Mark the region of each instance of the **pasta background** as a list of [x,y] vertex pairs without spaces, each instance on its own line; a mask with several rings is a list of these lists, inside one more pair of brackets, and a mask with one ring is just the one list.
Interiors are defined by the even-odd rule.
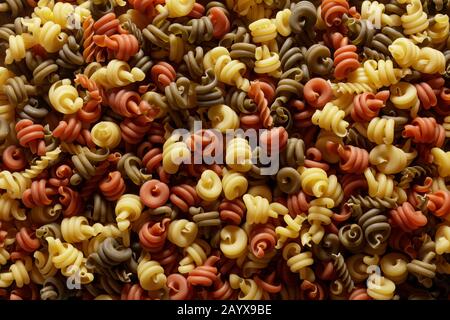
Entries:
[[0,300],[28,299],[45,300],[76,299],[103,300],[185,299],[294,300],[389,300],[426,298],[449,300],[450,262],[450,28],[447,1],[417,0],[364,1],[348,0],[238,0],[216,1],[194,0],[124,0],[32,1],[8,0],[0,8],[0,90]]

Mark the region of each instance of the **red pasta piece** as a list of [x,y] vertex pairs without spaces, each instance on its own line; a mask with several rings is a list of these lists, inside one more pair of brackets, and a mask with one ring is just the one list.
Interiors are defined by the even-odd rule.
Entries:
[[218,271],[216,267],[214,267],[215,263],[220,259],[216,256],[210,256],[205,262],[202,266],[197,266],[194,270],[190,271],[187,280],[189,285],[196,286],[205,286],[207,287],[212,285],[218,276]]
[[408,232],[414,231],[420,227],[424,226],[427,222],[427,218],[425,217],[421,211],[416,211],[414,207],[409,202],[405,202],[397,208],[390,211],[390,215],[393,224],[400,227],[403,231]]
[[264,127],[268,128],[272,127],[273,123],[273,119],[270,113],[270,110],[268,106],[268,102],[261,87],[261,81],[252,81],[250,87],[248,91],[248,96],[256,102],[258,113]]
[[178,261],[179,257],[179,254],[177,250],[177,247],[171,243],[167,243],[165,248],[164,248],[160,251],[151,255],[152,259],[159,262],[160,264],[164,269],[166,275],[171,274],[177,266]]
[[289,210],[289,214],[293,217],[294,217],[303,213],[307,213],[308,212],[309,204],[309,196],[307,195],[301,190],[298,194],[293,194],[288,196],[287,201],[287,206]]
[[180,274],[176,273],[172,273],[167,278],[167,286],[169,289],[169,296],[170,300],[184,300],[191,299],[193,291],[191,286],[188,282],[186,278]]
[[240,225],[242,219],[246,212],[246,207],[243,201],[239,199],[232,200],[223,200],[219,206],[219,212],[221,220],[230,224]]
[[269,252],[274,249],[277,242],[277,237],[273,225],[267,224],[262,225],[257,225],[253,227],[250,233],[250,247],[252,252],[256,257],[261,259],[265,256],[266,252]]
[[329,83],[325,79],[319,78],[310,79],[305,85],[303,92],[304,97],[308,104],[316,108],[321,108],[328,102],[333,98],[333,92],[331,87]]
[[159,222],[146,222],[141,228],[139,232],[139,236],[140,242],[143,248],[150,252],[157,252],[163,249],[166,240],[168,229],[167,229],[171,219],[166,218]]
[[44,155],[45,153],[44,129],[42,125],[38,124],[34,124],[31,120],[26,119],[22,119],[16,123],[15,128],[17,134],[17,138],[21,146],[26,147],[30,149],[32,153],[40,155]]
[[153,119],[147,116],[142,115],[136,118],[127,118],[123,120],[120,124],[121,131],[121,135],[123,140],[130,144],[138,144],[143,138],[149,129],[151,125]]
[[430,210],[435,216],[445,218],[449,216],[450,216],[450,192],[446,190],[438,190],[437,192],[431,193],[427,195],[428,200],[427,205],[428,210]]
[[355,45],[348,44],[349,40],[348,38],[339,33],[335,33],[330,36],[336,50],[334,53],[334,67],[335,65],[334,75],[337,80],[341,80],[347,78],[348,74],[356,70],[360,65],[356,51],[357,49]]
[[188,15],[188,17],[196,19],[198,19],[202,17],[205,11],[205,7],[201,4],[199,3],[195,3],[193,8],[192,10]]
[[4,150],[2,154],[2,158],[3,164],[6,169],[10,171],[21,171],[27,167],[28,163],[28,162],[25,156],[23,149],[14,145],[10,145],[5,149]]
[[332,145],[332,147],[339,156],[340,160],[340,169],[347,173],[362,173],[368,168],[369,164],[369,154],[367,150],[356,147],[349,145],[344,146],[332,142],[328,142],[327,147]]
[[170,83],[175,81],[176,77],[176,72],[172,65],[166,62],[159,62],[151,68],[151,77],[153,81],[157,86],[160,90],[164,91],[164,88],[170,84]]
[[417,91],[417,95],[423,107],[427,110],[437,105],[437,97],[446,81],[441,77],[440,78],[436,78],[425,82],[421,82],[415,85]]
[[231,300],[235,296],[235,292],[234,291],[227,280],[223,281],[219,273],[218,275],[214,282],[213,287],[213,291],[211,291],[210,296],[212,299],[217,300]]
[[143,288],[138,284],[132,284],[134,285],[126,284],[125,284],[121,292],[121,300],[146,300],[147,298]]
[[189,207],[197,205],[201,201],[197,194],[196,190],[193,186],[186,184],[180,184],[182,185],[175,186],[170,189],[170,201],[183,212],[188,212]]
[[108,105],[110,107],[117,113],[122,116],[127,117],[136,117],[140,115],[145,113],[150,110],[154,110],[149,103],[141,99],[137,92],[131,91],[124,89],[116,89],[110,91],[106,94],[106,98],[103,103]]
[[65,186],[58,187],[58,193],[60,194],[59,201],[63,207],[63,213],[64,217],[70,217],[79,214],[83,208],[83,204],[81,198],[77,192],[70,188]]
[[[230,31],[230,22],[228,18],[220,7],[213,7],[209,10],[209,14],[208,17],[210,18],[213,25],[213,36],[218,39],[222,38],[223,36],[224,35]],[[194,4],[194,8],[195,10],[195,6]]]
[[406,138],[412,138],[413,142],[420,143],[429,143],[439,147],[443,145],[445,138],[445,130],[442,125],[438,124],[434,118],[417,117],[413,119],[412,124],[406,125],[404,130],[401,135]]
[[103,16],[99,19],[93,24],[93,28],[95,32],[95,34],[99,35],[103,35],[110,36],[118,32],[118,28],[120,24],[120,22],[116,17],[115,13],[111,12]]
[[359,288],[355,287],[351,293],[349,297],[349,300],[372,300],[372,299],[367,293],[367,289],[365,288]]
[[107,199],[111,201],[119,199],[124,193],[126,188],[125,183],[119,171],[114,171],[109,173],[107,177],[102,180],[99,185],[100,190],[105,197]]
[[328,171],[330,167],[327,163],[321,162],[322,158],[322,154],[320,150],[314,147],[313,147],[306,149],[306,156],[304,162],[304,166],[308,168],[320,168],[324,170],[324,171]]
[[23,227],[16,233],[16,240],[19,247],[26,252],[33,252],[37,250],[40,246],[40,242],[39,241],[35,236],[34,232],[30,232],[27,228]]
[[373,93],[364,93],[356,95],[353,101],[353,107],[351,111],[351,116],[354,121],[361,122],[371,121],[370,120],[378,115],[380,109],[384,107],[386,102],[389,97],[390,93],[388,90],[383,90],[374,95]]
[[165,204],[169,198],[170,191],[168,186],[164,183],[155,179],[147,181],[141,186],[139,195],[141,200],[144,204],[150,208],[156,208],[161,206]]
[[301,285],[300,288],[300,299],[305,300],[324,300],[326,296],[325,292],[321,285],[319,283],[315,282],[311,282],[307,280],[304,280]]
[[30,188],[25,190],[22,197],[22,201],[26,207],[31,208],[39,206],[44,206],[49,205],[54,201],[50,197],[57,193],[55,189],[47,186],[47,180],[43,179],[37,181],[33,181]]
[[287,144],[288,138],[288,133],[284,127],[276,127],[269,130],[263,131],[260,136],[260,145],[264,148],[268,155],[271,155],[273,151],[277,154],[284,150]]
[[77,115],[78,119],[85,123],[91,123],[95,122],[100,119],[101,114],[101,110],[102,94],[100,90],[95,81],[91,80],[86,76],[81,74],[77,74],[75,78],[75,83],[80,84],[83,88],[87,90],[89,94],[89,100],[84,104],[82,108],[77,111]]
[[337,26],[341,24],[343,15],[349,13],[349,5],[347,0],[322,0],[321,7],[321,15],[323,20],[328,27]]

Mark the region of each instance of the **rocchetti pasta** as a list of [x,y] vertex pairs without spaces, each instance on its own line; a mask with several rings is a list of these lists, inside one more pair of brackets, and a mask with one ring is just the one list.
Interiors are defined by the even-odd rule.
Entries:
[[0,134],[0,300],[50,300],[73,299],[96,300],[226,300],[372,300],[431,299],[448,300],[450,293],[450,28],[448,1],[414,0],[369,1],[343,0],[243,0],[209,1],[200,0],[58,1],[52,0],[24,1],[14,0],[0,5]]

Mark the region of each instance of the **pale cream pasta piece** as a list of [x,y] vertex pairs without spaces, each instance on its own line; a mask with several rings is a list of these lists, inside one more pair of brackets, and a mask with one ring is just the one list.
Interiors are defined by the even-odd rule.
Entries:
[[75,243],[83,241],[95,236],[102,231],[103,227],[102,225],[97,223],[92,226],[89,223],[86,217],[78,216],[73,217],[65,218],[61,221],[61,231],[63,239],[69,243]]
[[101,67],[94,71],[90,77],[90,79],[97,82],[98,84],[107,89],[117,87],[122,87],[132,83],[144,80],[145,76],[144,72],[136,67],[132,68],[126,62],[115,59],[112,59],[106,67]]
[[193,243],[197,236],[198,232],[198,227],[195,223],[185,219],[178,219],[174,220],[169,224],[167,236],[168,240],[178,246],[184,248],[188,246]]
[[101,121],[96,124],[92,127],[91,132],[92,141],[98,146],[102,148],[114,149],[118,146],[121,141],[121,135],[122,133],[120,127],[116,123],[109,121]]
[[382,144],[378,145],[371,150],[369,154],[369,161],[372,165],[377,167],[377,170],[385,174],[395,174],[400,172],[404,169],[414,160],[417,155],[417,151],[407,153],[401,149],[395,146],[391,145]]
[[446,14],[437,13],[433,18],[433,22],[427,30],[427,34],[430,38],[432,43],[435,47],[441,45],[447,41],[450,31],[449,16]]
[[361,9],[361,18],[371,22],[373,26],[377,29],[381,29],[382,26],[401,26],[401,21],[400,16],[394,14],[390,15],[385,13],[385,5],[376,1],[366,1],[368,0],[362,2]]
[[414,42],[407,38],[397,38],[389,45],[388,49],[392,55],[395,61],[399,66],[403,68],[407,68],[411,66],[419,59],[420,53],[420,49]]
[[220,233],[220,248],[222,252],[227,258],[232,259],[236,259],[241,256],[246,252],[248,238],[247,234],[241,227],[230,225],[226,225],[228,226],[223,227]]
[[413,68],[423,73],[428,74],[434,74],[438,73],[440,74],[444,74],[446,66],[446,62],[444,54],[440,51],[430,47],[425,47],[420,49],[419,59],[413,64]]
[[306,220],[306,216],[302,215],[297,215],[294,219],[288,214],[283,217],[286,226],[279,226],[274,229],[277,235],[277,240],[276,249],[280,249],[284,246],[285,242],[289,239],[294,239],[298,238],[300,234],[300,230],[304,221]]
[[222,184],[224,195],[226,199],[231,200],[238,198],[245,194],[248,188],[248,181],[242,173],[231,170],[224,169],[223,172]]
[[367,75],[370,80],[372,85],[376,88],[380,88],[384,86],[389,86],[397,83],[405,76],[411,73],[411,70],[407,68],[403,69],[395,68],[393,62],[390,60],[377,60],[379,61],[372,60],[368,60],[364,62],[363,66]]
[[314,262],[311,252],[302,252],[299,244],[294,242],[288,243],[290,244],[285,245],[282,251],[282,255],[291,271],[291,272],[295,273],[299,273],[301,279],[305,279],[311,277],[307,274],[312,270],[309,268]]
[[331,131],[339,137],[344,137],[347,132],[347,128],[349,124],[348,122],[344,120],[345,116],[345,111],[341,110],[336,106],[331,103],[327,103],[322,110],[316,110],[311,119],[312,123],[319,126],[321,128],[326,130]]
[[439,175],[444,178],[450,176],[450,151],[446,152],[439,148],[435,147],[436,148],[432,148],[431,153],[433,157],[433,163],[437,165],[438,169]]
[[302,166],[298,168],[298,172],[301,174],[300,178],[303,191],[309,195],[317,197],[321,197],[325,193],[328,188],[328,178],[327,174],[323,169],[319,168],[307,168]]
[[289,36],[291,33],[290,18],[292,13],[290,9],[285,9],[277,12],[275,19],[272,19],[272,23],[275,24],[277,32],[281,35],[285,37]]
[[185,248],[184,247],[183,253],[185,254],[184,258],[179,261],[179,265],[178,270],[181,274],[186,274],[195,269],[195,267],[204,264],[209,255],[211,251],[211,247],[205,240],[201,239],[196,239],[194,242]]
[[224,104],[213,106],[208,109],[208,117],[211,122],[213,128],[218,130],[223,133],[224,133],[228,130],[240,128],[239,127],[240,120],[236,112],[228,106]]
[[438,227],[435,234],[436,249],[436,253],[439,255],[450,253],[450,226],[447,224],[443,224],[439,226]]
[[364,171],[364,175],[367,181],[368,187],[368,192],[371,197],[389,198],[393,195],[394,191],[394,181],[392,176],[389,176],[379,172],[377,172],[372,168],[368,168]]
[[10,264],[9,271],[0,273],[0,288],[6,288],[10,286],[15,282],[15,283],[18,288],[22,288],[24,285],[28,285],[30,282],[30,277],[29,273],[32,268],[32,261],[30,257],[24,257],[24,259],[15,261],[11,266]]
[[396,287],[394,282],[382,276],[375,274],[369,276],[367,283],[367,294],[371,297],[376,300],[391,300],[394,296]]
[[253,38],[253,42],[258,43],[266,43],[276,38],[277,34],[277,27],[275,23],[271,20],[266,18],[262,18],[252,23],[247,27],[249,28]]
[[276,52],[271,52],[266,44],[262,46],[256,48],[255,53],[255,60],[256,58],[254,69],[255,72],[261,74],[268,74],[276,78],[279,78],[281,74],[281,69],[280,71],[281,64],[279,56]]
[[164,273],[164,270],[159,263],[159,262],[152,260],[149,254],[146,254],[139,262],[137,268],[137,274],[141,287],[146,290],[151,291],[162,289],[166,284],[167,279]]
[[188,147],[185,142],[179,140],[180,136],[176,135],[172,135],[169,139],[167,139],[163,146],[163,156],[162,165],[165,171],[170,174],[175,174],[178,170],[182,163],[188,163],[191,158],[191,153]]
[[[123,194],[119,199],[116,204],[115,208],[115,212],[118,230],[121,232],[129,229],[131,222],[136,221],[140,216],[144,207],[143,203],[141,201],[139,196],[132,194]],[[109,231],[103,228],[102,232],[107,232]]]
[[231,289],[239,290],[238,299],[241,300],[262,300],[264,292],[262,288],[252,279],[245,279],[240,277],[236,274],[230,274],[229,281]]
[[396,284],[402,283],[406,280],[408,275],[407,264],[409,260],[407,256],[401,253],[396,252],[392,252],[385,255],[381,258],[380,263],[381,269],[385,277],[389,278],[391,280]]
[[229,168],[235,171],[240,172],[246,172],[251,170],[252,166],[252,150],[249,143],[246,139],[237,137],[229,141],[226,146],[225,162]]
[[174,18],[187,16],[193,9],[195,4],[195,0],[166,0],[165,2],[169,15],[170,18]]
[[374,117],[369,123],[367,127],[366,135],[369,140],[378,144],[392,144],[394,140],[395,126],[395,120],[391,118],[384,118]]
[[267,222],[269,218],[275,218],[279,215],[284,215],[288,213],[288,209],[283,205],[276,202],[270,203],[267,199],[260,196],[253,196],[249,194],[245,194],[243,197],[244,202],[247,209],[246,218],[247,225],[248,224],[263,223]]
[[199,197],[208,202],[214,201],[218,199],[222,191],[222,183],[220,177],[214,171],[210,170],[205,170],[202,174],[196,186],[196,190]]
[[52,84],[49,90],[48,94],[50,102],[55,109],[59,112],[66,114],[72,114],[78,111],[83,105],[83,99],[79,95],[77,89],[71,85],[71,79],[63,79]]

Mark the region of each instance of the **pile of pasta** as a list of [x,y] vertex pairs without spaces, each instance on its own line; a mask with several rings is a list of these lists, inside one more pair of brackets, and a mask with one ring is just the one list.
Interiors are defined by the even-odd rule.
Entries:
[[[254,0],[198,1],[193,0],[7,0],[0,3],[0,152],[0,299],[221,299],[383,300],[390,299],[448,299],[450,295],[450,88],[450,52],[449,23],[450,1],[386,0],[379,1],[333,0],[312,1]],[[224,163],[190,162],[198,151],[205,156],[222,153]],[[234,131],[231,141],[211,152],[216,141],[212,129],[224,136]],[[241,132],[252,129],[260,134],[255,148]],[[265,164],[260,155],[270,147],[273,163]],[[270,175],[265,172],[278,161],[280,165]],[[177,129],[188,130],[187,140],[178,133]]]

